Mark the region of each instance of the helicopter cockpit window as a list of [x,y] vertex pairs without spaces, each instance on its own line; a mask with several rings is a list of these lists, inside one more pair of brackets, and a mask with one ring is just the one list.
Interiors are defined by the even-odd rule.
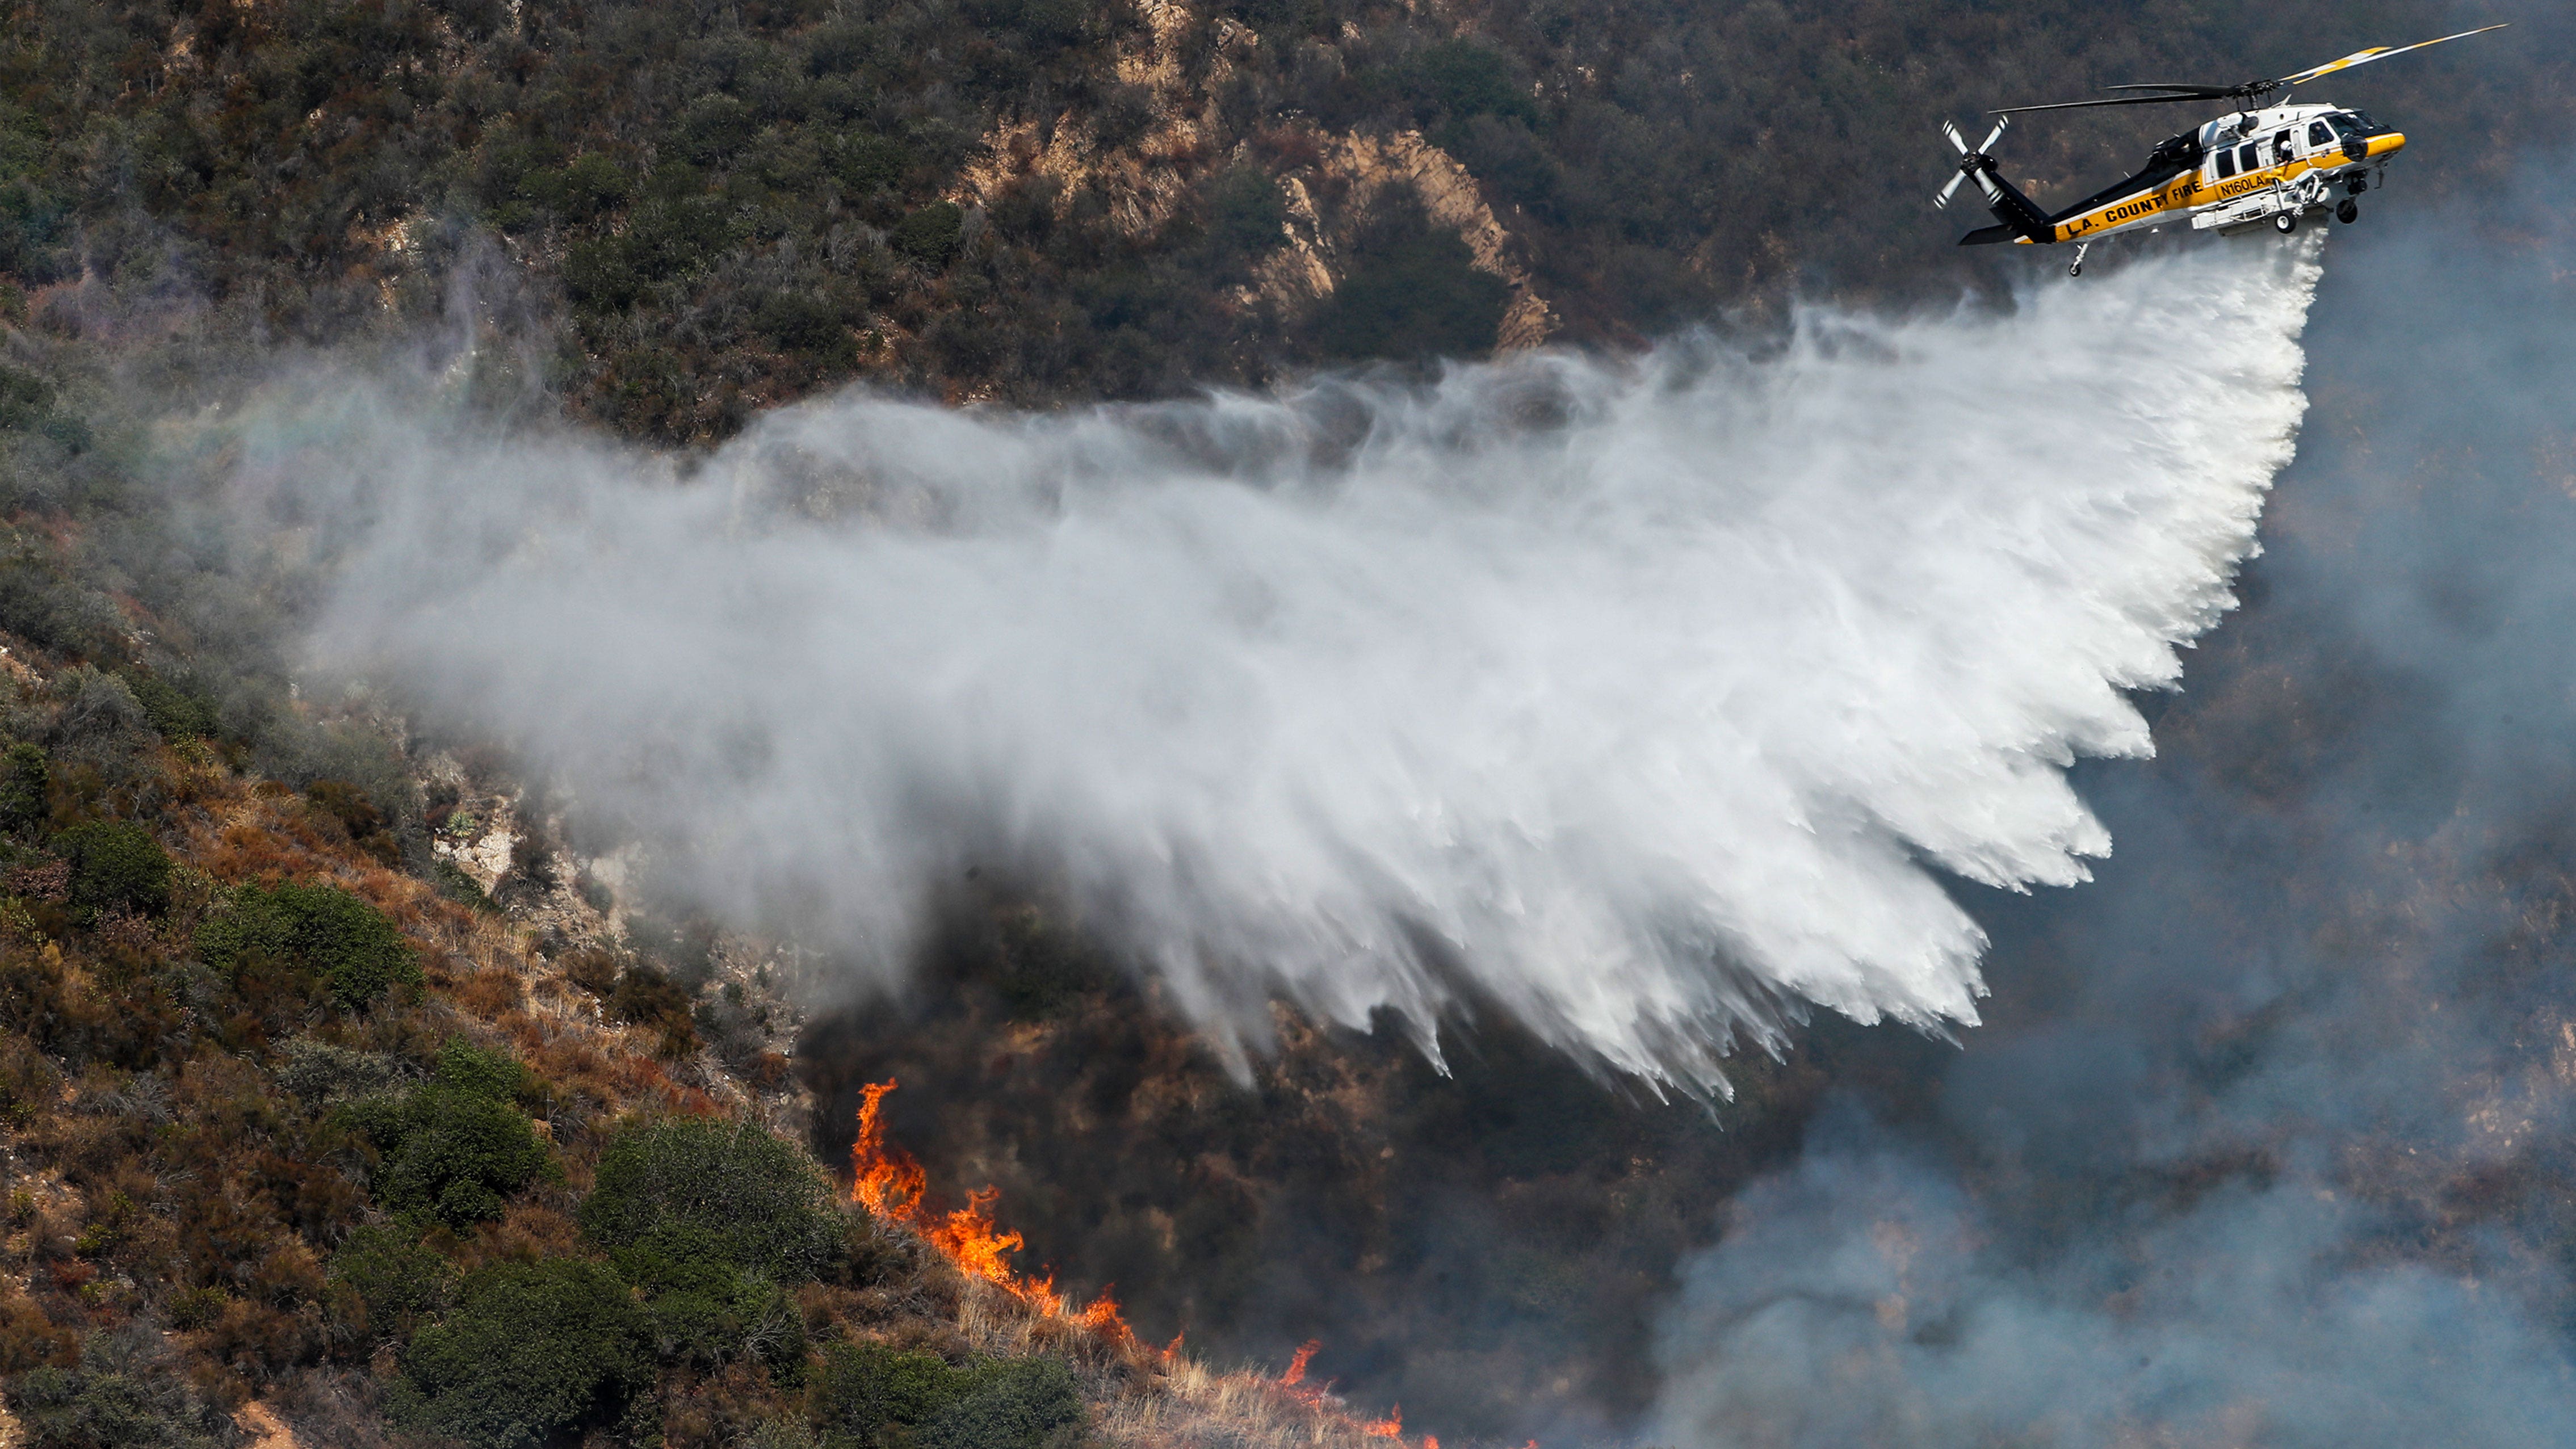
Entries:
[[2308,128],[2307,137],[2308,144],[2313,148],[2330,148],[2336,144],[2336,138],[2333,131],[2325,121],[2319,120],[2311,123]]
[[2237,174],[2236,157],[2234,151],[2229,149],[2222,149],[2216,153],[2216,175],[2221,179],[2231,178]]

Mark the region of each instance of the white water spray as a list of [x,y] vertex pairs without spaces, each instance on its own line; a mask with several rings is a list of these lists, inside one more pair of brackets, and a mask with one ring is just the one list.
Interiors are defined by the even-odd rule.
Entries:
[[2121,692],[2178,679],[2177,647],[2216,618],[2303,409],[2298,340],[2316,274],[2313,244],[2195,250],[2027,296],[2016,311],[1895,322],[1813,310],[1775,355],[1675,345],[1625,367],[1554,354],[1458,371],[1431,389],[1331,381],[1290,396],[1017,417],[847,395],[772,414],[683,482],[669,461],[578,438],[477,440],[448,418],[366,397],[281,402],[243,432],[242,487],[345,490],[329,516],[364,518],[318,635],[330,664],[405,683],[520,750],[649,838],[714,908],[824,932],[893,973],[935,888],[978,861],[1038,869],[1166,979],[1178,1003],[1229,1038],[1258,1030],[1274,993],[1345,1024],[1390,1006],[1422,1025],[1468,984],[1555,1041],[1624,1069],[1711,1086],[1728,1040],[1808,1001],[1866,1019],[1973,1021],[1981,938],[1938,874],[1997,884],[2074,883],[2110,842],[2061,774],[2076,755],[2144,753],[2148,732]]

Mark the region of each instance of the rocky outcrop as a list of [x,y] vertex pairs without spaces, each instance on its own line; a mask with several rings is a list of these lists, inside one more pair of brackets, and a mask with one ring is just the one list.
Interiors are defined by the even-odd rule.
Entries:
[[[1248,153],[1242,142],[1225,143],[1217,97],[1241,56],[1264,44],[1258,33],[1228,18],[1199,28],[1188,8],[1171,0],[1137,0],[1143,38],[1120,50],[1118,80],[1148,93],[1154,124],[1128,146],[1103,146],[1095,119],[1068,111],[1044,124],[1032,116],[1007,120],[990,134],[949,195],[960,206],[988,205],[1035,177],[1055,184],[1054,208],[1064,216],[1084,191],[1098,196],[1120,233],[1141,240],[1170,223],[1213,170]],[[1251,281],[1237,292],[1238,303],[1297,316],[1333,294],[1352,234],[1396,191],[1416,201],[1435,225],[1454,231],[1473,254],[1475,267],[1507,282],[1513,296],[1497,337],[1498,352],[1543,344],[1561,325],[1468,168],[1415,130],[1383,136],[1298,128],[1286,152],[1314,158],[1279,175],[1287,215],[1285,246],[1255,264]]]

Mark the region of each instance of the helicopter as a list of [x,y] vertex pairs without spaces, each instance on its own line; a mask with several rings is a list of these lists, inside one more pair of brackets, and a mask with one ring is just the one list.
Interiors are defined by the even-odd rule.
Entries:
[[[2386,161],[2406,145],[2406,137],[2359,110],[2325,104],[2269,104],[2272,97],[2324,76],[2442,43],[2505,28],[2501,23],[2402,47],[2373,47],[2292,75],[2229,86],[2134,84],[2105,88],[2141,95],[1997,109],[1993,131],[1973,150],[1955,125],[1944,119],[1942,131],[1960,154],[1956,174],[1935,198],[1935,207],[1946,207],[1966,181],[1973,180],[1999,223],[1966,233],[1959,245],[2077,243],[2069,276],[2080,276],[2089,246],[2112,235],[2188,219],[2192,228],[2228,234],[2268,222],[2283,234],[2295,233],[2303,217],[2328,210],[2343,224],[2358,221],[2358,197],[2384,181]],[[2099,107],[2218,101],[2236,101],[2237,109],[2157,144],[2143,169],[2052,215],[2003,178],[1991,150],[2017,114]]]

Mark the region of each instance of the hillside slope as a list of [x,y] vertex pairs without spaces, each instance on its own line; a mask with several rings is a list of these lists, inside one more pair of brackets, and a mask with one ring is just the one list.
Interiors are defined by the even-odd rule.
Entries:
[[[1081,6],[1062,0],[934,0],[898,6],[786,0],[675,6],[644,0],[301,0],[235,5],[17,0],[0,51],[0,260],[37,324],[66,333],[332,344],[437,326],[517,339],[505,367],[626,431],[676,441],[725,436],[759,408],[850,377],[1012,402],[1142,396],[1265,379],[1328,358],[1459,356],[1553,339],[1613,345],[1816,289],[1909,301],[2023,275],[2029,259],[1953,249],[1956,223],[1924,206],[1948,163],[1937,120],[2143,77],[2268,74],[2453,28],[2448,4],[2126,7],[2034,0],[1974,5],[1593,5],[1536,0],[1434,6],[1315,0]],[[2430,203],[2454,188],[2492,186],[2568,121],[2563,13],[2526,2],[2489,7],[2521,31],[2350,79],[2350,91],[2423,135],[2406,182]],[[2091,189],[2185,119],[2156,109],[2025,125],[2007,147],[2015,174],[2047,196]]]

